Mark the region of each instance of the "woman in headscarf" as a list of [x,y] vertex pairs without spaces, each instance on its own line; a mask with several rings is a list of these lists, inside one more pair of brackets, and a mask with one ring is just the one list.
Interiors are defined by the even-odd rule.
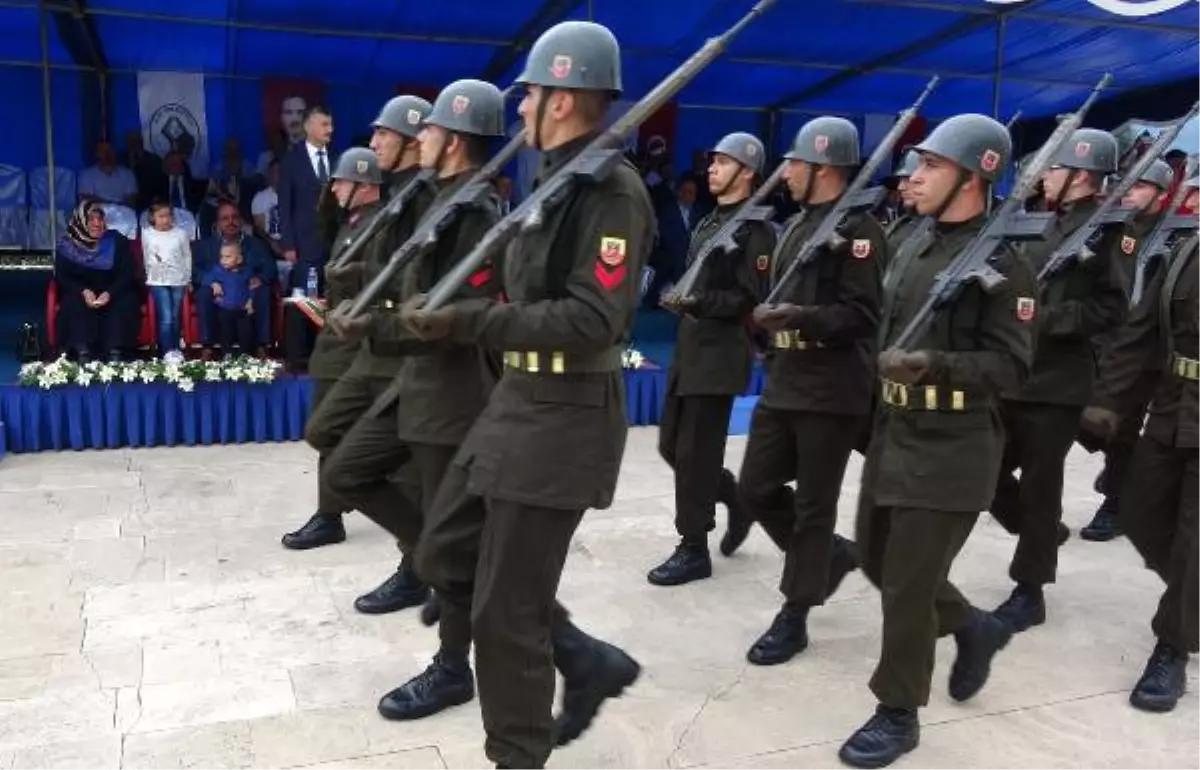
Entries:
[[59,239],[55,256],[55,279],[59,286],[58,336],[63,350],[82,363],[107,356],[110,361],[117,361],[133,347],[140,318],[140,306],[130,242],[118,233],[107,230],[104,211],[100,202],[86,199],[75,208],[64,235]]

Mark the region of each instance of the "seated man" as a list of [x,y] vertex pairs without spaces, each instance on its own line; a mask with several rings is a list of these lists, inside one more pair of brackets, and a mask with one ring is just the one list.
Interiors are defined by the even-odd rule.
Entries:
[[202,341],[207,350],[216,339],[216,313],[211,286],[202,280],[209,270],[218,265],[221,246],[226,243],[238,243],[241,248],[245,270],[250,276],[248,283],[254,308],[255,338],[264,346],[270,339],[270,315],[273,283],[276,279],[276,265],[259,241],[244,233],[240,214],[235,204],[223,201],[218,210],[216,232],[192,245],[194,303],[197,313]]

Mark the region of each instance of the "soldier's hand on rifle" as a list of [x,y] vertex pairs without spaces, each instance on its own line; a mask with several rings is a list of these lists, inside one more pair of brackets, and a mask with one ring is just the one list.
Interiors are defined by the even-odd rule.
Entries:
[[1115,412],[1106,408],[1097,406],[1090,406],[1084,409],[1081,419],[1082,426],[1087,431],[1101,438],[1110,439],[1118,430],[1119,418]]
[[426,300],[426,295],[420,294],[409,299],[403,306],[401,310],[401,321],[417,336],[423,340],[436,340],[449,336],[452,331],[456,315],[453,305],[449,305],[435,310],[424,310],[423,306]]
[[693,295],[683,296],[675,292],[668,292],[663,294],[660,300],[660,304],[665,308],[673,312],[682,314],[694,310],[698,303],[698,299]]
[[364,269],[364,263],[360,261],[356,261],[348,264],[335,267],[331,266],[327,268],[329,277],[338,280],[357,279],[362,276]]
[[928,351],[906,351],[895,349],[889,349],[880,354],[878,361],[881,376],[898,383],[909,385],[917,383],[928,374],[933,364],[933,355]]
[[371,328],[372,320],[371,314],[365,313],[356,317],[351,317],[348,312],[353,303],[349,300],[345,300],[326,316],[325,322],[339,338],[348,342],[357,342],[365,336]]
[[789,303],[767,304],[763,303],[757,306],[753,312],[753,319],[758,326],[770,332],[775,332],[793,328],[797,320],[805,314],[807,308]]

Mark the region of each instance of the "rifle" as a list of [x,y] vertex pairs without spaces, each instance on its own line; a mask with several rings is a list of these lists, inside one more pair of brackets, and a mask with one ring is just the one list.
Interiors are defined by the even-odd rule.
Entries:
[[525,144],[523,131],[512,139],[486,164],[480,168],[445,201],[436,208],[426,213],[411,236],[391,254],[388,261],[374,278],[361,290],[347,310],[332,310],[346,318],[353,318],[362,314],[389,284],[395,275],[414,259],[435,247],[442,232],[452,225],[462,211],[483,202],[492,192],[492,181],[517,154]]
[[768,222],[774,213],[772,206],[762,204],[780,182],[788,161],[783,161],[752,195],[745,201],[722,227],[701,247],[692,263],[675,286],[674,293],[683,298],[691,296],[700,273],[709,258],[715,254],[726,254],[735,251],[738,247],[736,236],[743,225],[749,222]]
[[1012,129],[1015,125],[1022,115],[1022,110],[1018,109],[1010,118],[1008,122],[1005,124],[1005,128],[1011,132]]
[[1037,275],[1039,290],[1044,290],[1048,281],[1075,262],[1083,263],[1095,256],[1092,248],[1093,240],[1101,227],[1111,224],[1125,224],[1136,213],[1134,209],[1119,208],[1122,199],[1150,166],[1174,141],[1188,121],[1200,111],[1199,101],[1177,123],[1161,132],[1151,147],[1142,154],[1091,216],[1053,251]]
[[421,188],[431,183],[436,175],[433,169],[421,169],[387,204],[367,225],[343,251],[335,261],[329,265],[329,270],[337,270],[349,264],[356,254],[377,234],[401,215],[406,206],[416,195]]
[[1140,247],[1135,268],[1135,275],[1130,297],[1130,307],[1136,305],[1140,300],[1145,288],[1145,277],[1150,267],[1155,261],[1166,258],[1170,250],[1169,244],[1176,233],[1197,229],[1198,223],[1195,214],[1176,214],[1191,188],[1186,185],[1187,179],[1194,175],[1196,170],[1195,162],[1189,161],[1184,174],[1162,214]]
[[1003,241],[1014,238],[1045,237],[1053,225],[1053,214],[1028,215],[1023,212],[1025,202],[1035,188],[1043,172],[1059,149],[1082,123],[1087,112],[1112,80],[1112,76],[1106,73],[1092,91],[1081,107],[1063,120],[1021,174],[1014,188],[976,236],[935,279],[926,300],[896,339],[892,347],[907,350],[924,338],[940,311],[955,301],[968,282],[978,281],[985,292],[994,293],[1007,279],[990,265],[990,260]]
[[935,75],[930,80],[921,94],[912,105],[901,113],[889,132],[880,142],[850,185],[818,225],[812,235],[807,239],[766,298],[765,304],[776,304],[782,291],[791,281],[799,269],[813,260],[821,248],[838,246],[846,240],[838,233],[838,229],[849,214],[855,211],[876,208],[884,193],[882,188],[865,189],[884,159],[891,156],[893,147],[899,140],[939,82],[939,77]]
[[425,299],[423,309],[436,310],[448,302],[468,278],[479,269],[490,255],[498,253],[524,229],[532,229],[540,226],[550,208],[563,202],[579,181],[601,181],[624,157],[624,137],[646,120],[727,48],[731,40],[777,0],[759,0],[745,16],[719,37],[711,38],[695,53],[573,158],[548,179],[541,183],[535,191],[484,235],[474,249],[436,284]]

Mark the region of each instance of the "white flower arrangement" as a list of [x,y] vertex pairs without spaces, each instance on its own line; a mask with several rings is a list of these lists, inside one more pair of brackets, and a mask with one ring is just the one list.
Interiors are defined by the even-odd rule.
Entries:
[[283,367],[278,362],[261,360],[247,356],[208,362],[194,361],[172,362],[157,360],[114,363],[95,361],[80,365],[61,356],[53,362],[36,362],[23,365],[19,373],[19,384],[25,387],[34,387],[46,390],[71,385],[86,387],[109,384],[113,382],[134,383],[162,383],[175,384],[182,392],[193,392],[198,382],[247,382],[253,384],[271,383]]
[[622,365],[624,369],[640,369],[645,365],[646,361],[644,356],[638,351],[632,348],[628,348],[622,352]]

